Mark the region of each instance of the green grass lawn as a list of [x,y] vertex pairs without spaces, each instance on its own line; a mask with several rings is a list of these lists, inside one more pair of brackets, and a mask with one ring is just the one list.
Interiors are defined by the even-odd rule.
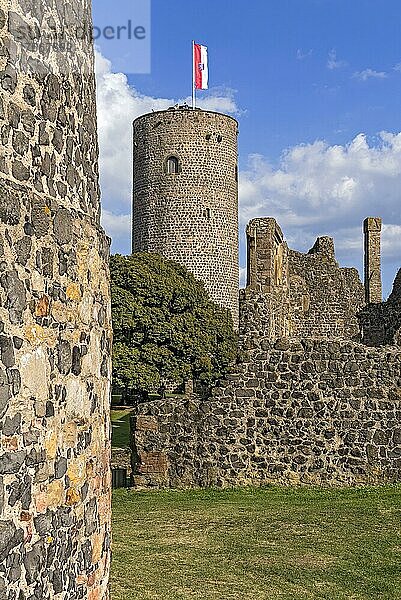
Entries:
[[125,410],[111,410],[112,434],[112,447],[121,448],[130,447],[130,415],[133,409],[127,409]]
[[401,486],[339,490],[271,488],[222,491],[146,492],[115,491],[113,498],[113,535],[112,600],[160,600],[197,599],[201,600],[332,599],[356,600],[366,599],[401,600]]

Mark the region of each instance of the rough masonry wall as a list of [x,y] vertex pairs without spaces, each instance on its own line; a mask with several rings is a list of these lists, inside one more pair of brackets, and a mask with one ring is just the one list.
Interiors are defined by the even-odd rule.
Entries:
[[0,431],[0,597],[5,600],[71,600],[79,599],[102,600],[108,597],[108,576],[110,556],[109,387],[111,333],[109,301],[108,243],[99,225],[99,202],[93,58],[91,45],[75,39],[72,31],[67,34],[74,48],[69,52],[56,52],[53,45],[29,46],[24,33],[28,25],[48,33],[50,23],[58,31],[66,31],[68,25],[90,23],[90,5],[87,1],[69,0],[62,3],[0,0]]
[[340,268],[335,258],[333,241],[329,238],[318,238],[317,243],[307,255],[290,250],[289,257],[290,303],[291,301],[290,318],[292,323],[291,336],[305,338],[326,338],[359,339],[359,328],[358,313],[364,305],[364,290],[356,268]]
[[401,270],[397,275],[393,292],[387,303],[365,305],[364,290],[356,269],[340,269],[335,259],[333,239],[321,237],[307,255],[289,249],[275,220],[268,218],[252,220],[247,229],[248,257],[248,286],[240,294],[240,343],[244,360],[208,399],[160,400],[138,406],[132,421],[134,480],[137,486],[192,487],[254,485],[270,483],[339,485],[372,484],[399,481],[401,476],[401,309]]
[[[356,269],[339,267],[335,257],[333,239],[326,237],[319,237],[313,247],[306,255],[289,249],[284,239],[280,228],[274,219],[270,218],[253,219],[247,228],[248,264],[248,279],[246,291],[241,294],[241,332],[269,336],[271,340],[283,337],[302,338],[326,338],[359,339],[359,325],[358,314],[365,304],[364,289]],[[256,304],[260,309],[264,305],[264,315],[256,318],[253,309]],[[250,317],[253,322],[253,326],[248,322]]]
[[383,350],[343,341],[298,341],[280,340],[273,345],[268,339],[261,339],[250,352],[248,360],[207,400],[161,400],[139,406],[133,422],[134,478],[137,486],[195,487],[245,485],[258,485],[267,483],[340,485],[371,484],[399,481],[401,474],[401,348],[391,347]]
[[[181,263],[203,282],[212,299],[219,304],[231,310],[236,329],[238,326],[238,212],[237,145],[238,124],[233,118],[216,113],[186,108],[181,108],[149,114],[138,118],[134,123],[133,251],[154,252]],[[179,172],[171,174],[167,173],[167,160],[171,155],[179,160]]]
[[364,343],[370,346],[378,346],[391,345],[395,344],[401,346],[401,270],[399,270],[395,280],[392,292],[390,296],[386,302],[366,306],[358,315],[361,331],[361,337]]

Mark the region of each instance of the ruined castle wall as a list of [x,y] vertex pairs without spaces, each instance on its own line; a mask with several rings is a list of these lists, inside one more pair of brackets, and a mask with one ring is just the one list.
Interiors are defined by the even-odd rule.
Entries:
[[211,486],[256,485],[269,483],[341,485],[370,484],[399,481],[401,474],[401,349],[393,347],[382,350],[344,341],[312,341],[292,342],[281,340],[273,344],[265,338],[249,354],[248,360],[207,400],[159,400],[139,407],[133,422],[133,440],[136,484],[140,486],[201,487]]
[[401,346],[401,271],[400,269],[395,280],[392,293],[386,302],[367,305],[358,315],[361,331],[361,338],[366,345],[373,346],[382,346],[390,344]]
[[[207,291],[215,302],[231,311],[236,329],[238,326],[238,213],[237,144],[238,124],[234,119],[225,115],[206,111],[181,108],[144,115],[134,122],[134,135],[133,251],[154,252],[183,264],[199,279],[204,282]],[[178,173],[168,173],[167,160],[172,156],[178,160]]]
[[[359,335],[358,313],[365,303],[364,298],[364,289],[360,281],[358,271],[352,268],[340,268],[334,256],[334,245],[331,252],[325,252],[318,243],[317,247],[307,254],[303,254],[289,250],[289,272],[291,307],[290,311],[291,331],[291,336],[302,338],[317,337],[351,339],[357,339]],[[333,242],[327,238],[322,238],[326,242]],[[323,241],[320,237],[318,242]]]
[[[318,238],[313,248],[306,255],[289,249],[284,239],[280,228],[273,218],[259,218],[251,221],[247,228],[248,260],[248,278],[247,287],[241,298],[241,315],[248,314],[254,319],[253,306],[257,305],[259,310],[264,306],[263,313],[253,322],[252,333],[267,336],[274,340],[281,337],[303,338],[316,337],[327,338],[358,339],[359,333],[358,313],[365,304],[364,289],[356,269],[340,268],[335,258],[334,245],[332,238],[322,237]],[[241,331],[249,331],[249,322],[246,316],[246,324],[241,321]]]
[[28,45],[24,31],[28,25],[48,33],[50,24],[58,31],[90,22],[90,4],[84,0],[68,0],[64,2],[0,0],[0,407],[0,597],[6,599],[24,598],[45,600],[106,599],[110,556],[109,387],[111,334],[109,300],[108,243],[99,225],[99,201],[93,57],[91,45],[67,33],[73,47],[68,51],[56,50],[52,44]]
[[401,355],[400,340],[401,270],[397,277],[392,295],[386,304],[365,306],[364,288],[355,269],[341,269],[335,259],[333,239],[321,237],[307,255],[289,249],[275,220],[267,218],[252,220],[247,229],[248,257],[248,282],[240,297],[240,341],[243,361],[208,399],[160,400],[139,406],[132,421],[132,437],[135,483],[139,486],[203,487],[209,486],[256,485],[270,483],[339,485],[372,484],[399,481],[401,474]]

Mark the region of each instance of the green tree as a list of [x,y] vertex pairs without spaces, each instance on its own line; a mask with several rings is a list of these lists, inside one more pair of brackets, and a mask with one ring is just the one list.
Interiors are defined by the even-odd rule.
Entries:
[[185,267],[154,254],[136,253],[130,256],[114,255],[110,260],[114,341],[113,356],[113,375],[114,387],[123,390],[124,397],[128,397],[132,392],[153,393],[168,383],[179,384],[192,378],[209,386],[225,374],[236,357],[237,339],[233,329],[231,313],[210,301],[203,285]]

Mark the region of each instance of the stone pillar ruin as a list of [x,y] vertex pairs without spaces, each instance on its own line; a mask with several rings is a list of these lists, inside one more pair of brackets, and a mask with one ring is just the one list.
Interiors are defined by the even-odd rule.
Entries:
[[266,217],[251,220],[246,229],[247,245],[247,286],[256,291],[264,293],[270,293],[274,289],[284,287],[287,283],[287,248],[283,238],[283,234],[275,219]]
[[364,273],[365,295],[367,303],[382,303],[381,256],[381,241],[382,219],[369,217],[365,219],[364,224]]
[[[109,406],[111,327],[108,263],[109,243],[100,225],[95,98],[92,42],[77,34],[77,26],[91,27],[90,4],[87,0],[45,0],[0,0],[0,433],[0,599],[39,600],[107,600],[110,557],[110,439]],[[63,32],[65,46],[59,46]]]

